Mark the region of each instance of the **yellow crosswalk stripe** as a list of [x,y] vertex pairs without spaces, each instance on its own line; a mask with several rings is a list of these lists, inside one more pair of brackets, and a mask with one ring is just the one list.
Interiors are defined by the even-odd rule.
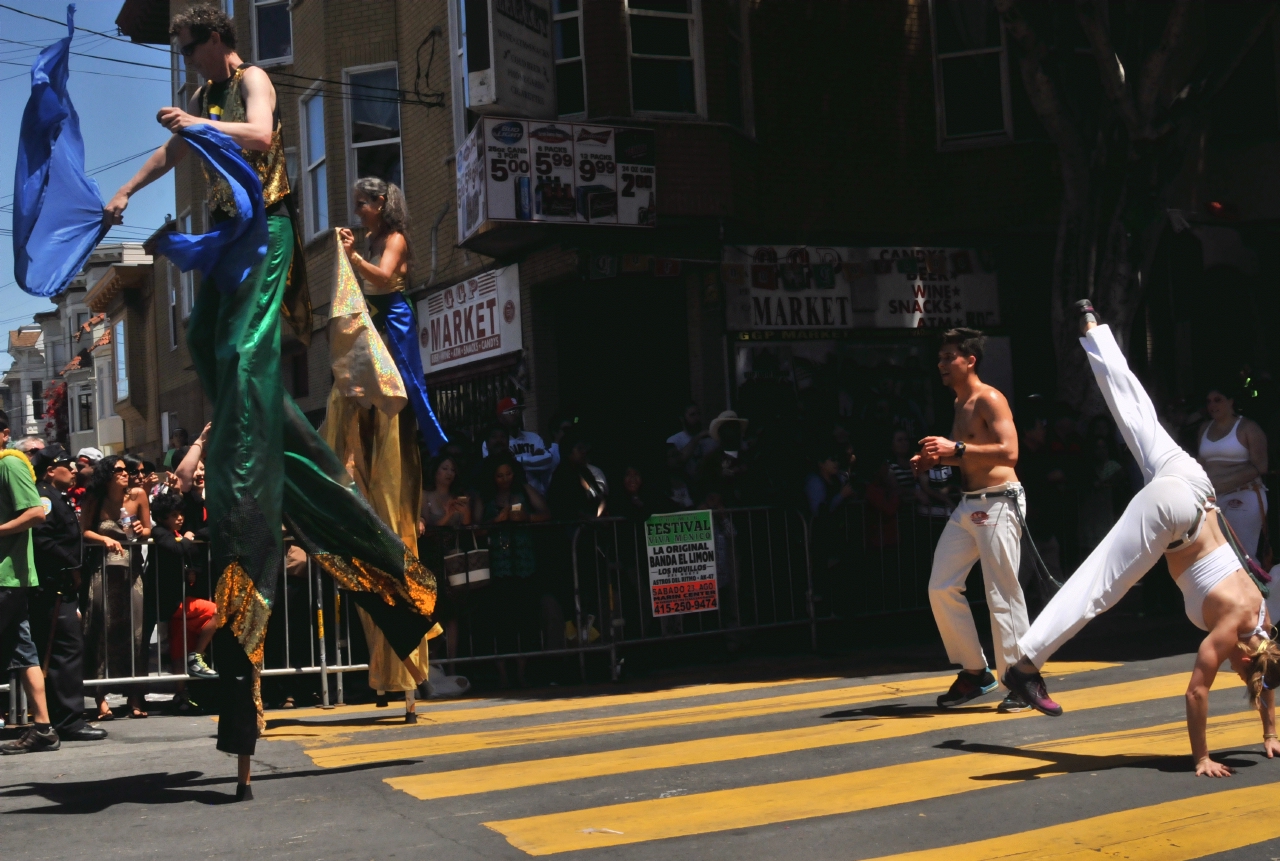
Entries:
[[[976,745],[978,752],[826,776],[485,823],[515,847],[536,856],[583,849],[610,847],[854,812],[953,795],[1050,776],[1130,765],[1156,757],[1188,755],[1185,724],[1177,723],[1052,741],[1020,748]],[[1209,743],[1214,750],[1258,743],[1260,725],[1256,713],[1246,712],[1210,720]],[[952,854],[954,846],[920,858],[936,859],[1041,858],[1058,856],[990,854]]]
[[986,861],[997,858],[1001,861],[1098,861],[1102,859],[1123,859],[1127,861],[1189,861],[1280,838],[1280,817],[1275,817],[1275,800],[1280,782],[1267,785],[1228,790],[1113,813],[977,842],[883,857],[873,861]]
[[[314,748],[305,751],[317,766],[329,768],[376,762],[523,745],[653,728],[695,725],[707,722],[766,716],[806,710],[845,707],[862,703],[936,693],[946,690],[954,675],[822,690],[798,694],[720,703],[634,714],[620,715],[511,729],[404,738],[383,742]],[[1086,664],[1066,664],[1064,672],[1078,672],[1102,667]],[[1064,670],[1046,665],[1045,671],[1061,674]]]
[[[841,677],[825,676],[758,682],[707,684],[628,694],[597,695],[539,700],[513,701],[491,705],[490,699],[443,703],[429,705],[419,702],[416,709],[420,720],[436,724],[530,716],[710,696],[798,685],[839,681]],[[290,721],[324,718],[367,716],[377,718],[388,716],[388,710],[365,705],[337,706],[330,709],[314,708],[268,711],[267,716],[269,727],[272,721]],[[402,717],[393,705],[391,723],[401,722]],[[1119,664],[1084,665],[1100,668],[1113,667]],[[263,738],[270,738],[275,734],[270,731]]]
[[[422,800],[490,792],[616,774],[738,760],[899,737],[1033,715],[1029,712],[1001,715],[980,707],[941,713],[915,715],[909,720],[898,718],[841,721],[793,729],[734,735],[471,768],[389,778],[384,782]],[[1068,709],[1081,710],[1173,696],[1186,692],[1187,675],[1177,674],[1140,681],[1066,692],[1057,697]],[[442,743],[471,741],[461,736],[436,739]],[[319,765],[321,755],[313,752],[313,757]]]

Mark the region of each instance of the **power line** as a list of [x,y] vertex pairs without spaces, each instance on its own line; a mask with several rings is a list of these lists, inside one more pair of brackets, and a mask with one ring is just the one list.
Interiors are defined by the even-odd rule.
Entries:
[[[91,75],[157,82],[162,83],[170,83],[167,79],[151,77],[145,77],[103,72],[91,70],[70,70],[79,75]],[[29,64],[15,61],[0,60],[0,64],[29,68]]]
[[[323,78],[318,78],[281,71],[264,69],[269,75],[292,78],[313,83],[323,83],[343,87],[354,87],[364,90],[376,90],[395,93],[399,96],[408,96],[408,91],[393,87],[360,84]],[[172,66],[146,63],[137,61],[71,51],[74,55],[140,67],[172,71]],[[171,55],[171,50],[144,43],[136,43],[84,28],[76,27],[75,29],[131,45],[145,47]],[[0,9],[6,9],[53,23],[62,23],[52,19],[24,12],[13,7],[0,3]],[[386,96],[374,97],[406,104],[418,104],[414,100],[402,98],[395,99]],[[34,43],[19,42],[19,44],[31,44],[37,47],[44,47]],[[0,41],[14,42],[17,40],[0,39]]]
[[[78,26],[74,26],[75,30],[87,33],[133,46],[138,46],[168,52],[161,48],[145,43],[140,43],[102,32]],[[0,7],[24,16],[52,23],[62,27],[66,27],[66,21],[61,21],[25,11],[0,2]]]

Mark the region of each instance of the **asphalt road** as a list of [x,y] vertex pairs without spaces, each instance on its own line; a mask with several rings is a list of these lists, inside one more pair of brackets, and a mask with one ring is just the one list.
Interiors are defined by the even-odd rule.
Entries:
[[1183,655],[1153,660],[1059,664],[1049,686],[1068,710],[1062,718],[996,715],[994,694],[963,710],[941,712],[932,702],[951,680],[940,672],[868,676],[832,674],[829,664],[781,677],[776,666],[754,678],[681,686],[592,687],[586,696],[543,695],[422,705],[419,725],[405,726],[398,706],[269,712],[269,729],[255,760],[254,802],[232,805],[234,760],[213,750],[214,720],[207,716],[115,720],[105,742],[66,744],[60,752],[0,759],[0,854],[8,861],[85,858],[422,859],[515,859],[572,852],[580,859],[876,859],[906,855],[915,861],[1027,858],[1268,859],[1280,858],[1280,763],[1260,756],[1261,728],[1230,674],[1212,695],[1211,743],[1239,773],[1218,781],[1193,776],[1181,702],[1192,657]]

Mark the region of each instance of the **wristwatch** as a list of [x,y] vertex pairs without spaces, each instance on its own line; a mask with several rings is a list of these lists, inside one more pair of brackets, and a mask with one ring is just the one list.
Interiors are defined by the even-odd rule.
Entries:
[[955,457],[960,458],[964,456],[966,449],[966,444],[962,441],[957,441],[955,444]]

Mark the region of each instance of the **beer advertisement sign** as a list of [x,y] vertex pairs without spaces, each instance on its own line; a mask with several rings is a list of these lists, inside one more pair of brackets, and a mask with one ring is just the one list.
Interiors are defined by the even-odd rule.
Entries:
[[732,331],[794,331],[825,332],[862,328],[908,328],[943,329],[959,326],[982,328],[999,325],[998,283],[994,265],[976,250],[961,248],[806,246],[733,246],[723,249],[721,276],[727,299],[727,323]]
[[486,117],[479,120],[457,154],[456,167],[460,244],[497,224],[527,222],[656,227],[656,167],[655,138],[653,130],[600,125]]
[[509,353],[522,348],[522,341],[518,265],[512,265],[487,272],[454,285],[430,293],[417,304],[420,347],[424,372],[428,374]]
[[711,511],[703,510],[651,516],[645,523],[647,556],[654,617],[717,610],[718,606],[716,548]]

